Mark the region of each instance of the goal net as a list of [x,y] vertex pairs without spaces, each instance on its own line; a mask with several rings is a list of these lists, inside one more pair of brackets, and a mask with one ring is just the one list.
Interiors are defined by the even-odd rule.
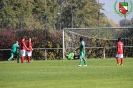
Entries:
[[74,51],[78,46],[79,48],[79,40],[81,36],[82,36],[84,40],[86,45],[85,44],[86,52],[86,58],[109,58],[113,57],[114,59],[116,52],[116,45],[118,37],[121,37],[124,44],[124,57],[133,57],[133,27],[116,27],[118,28],[110,27],[104,28],[64,28],[63,31],[63,58],[65,58],[65,54],[69,52],[74,52]]

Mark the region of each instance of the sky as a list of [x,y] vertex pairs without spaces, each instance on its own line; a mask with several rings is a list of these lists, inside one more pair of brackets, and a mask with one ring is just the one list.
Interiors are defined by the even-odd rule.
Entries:
[[[117,14],[114,9],[115,2],[117,1],[116,8],[118,12],[119,10],[119,2],[125,2],[123,1],[128,2],[128,6],[128,10],[132,9],[131,8],[131,3],[129,3],[131,1],[132,1],[133,4],[133,1],[133,0],[103,0],[99,0],[99,3],[104,3],[104,4],[103,8],[106,10],[102,11],[104,10],[100,11],[103,12],[107,17],[107,18],[112,20],[116,23],[119,24],[119,21],[123,19],[125,19],[125,18],[123,15],[122,17]],[[133,17],[133,11],[128,15],[127,14],[126,19],[131,20]],[[132,6],[132,8],[133,8],[133,7]]]

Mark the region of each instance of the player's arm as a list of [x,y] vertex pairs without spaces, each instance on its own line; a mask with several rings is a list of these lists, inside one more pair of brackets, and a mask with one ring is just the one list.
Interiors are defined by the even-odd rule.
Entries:
[[18,48],[20,48],[19,44],[17,47]]
[[20,47],[20,46],[18,44],[17,49],[18,52]]
[[33,50],[32,45],[29,41],[28,43],[29,47],[29,49]]
[[33,50],[32,46],[30,46],[30,49]]
[[84,49],[83,53],[85,53],[85,46],[83,44],[83,51]]
[[28,50],[29,50],[26,45],[27,44],[23,43],[24,47]]
[[30,42],[30,46],[29,46],[31,50],[33,50],[32,45]]

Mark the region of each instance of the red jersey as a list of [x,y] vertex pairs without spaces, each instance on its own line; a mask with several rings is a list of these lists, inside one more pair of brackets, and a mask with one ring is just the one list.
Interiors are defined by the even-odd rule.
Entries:
[[25,41],[23,40],[21,40],[21,50],[26,50],[25,46],[23,45],[25,45]]
[[124,46],[122,42],[118,42],[117,45],[117,54],[123,54],[123,46]]
[[27,47],[31,52],[32,50],[32,44],[29,40],[28,43]]

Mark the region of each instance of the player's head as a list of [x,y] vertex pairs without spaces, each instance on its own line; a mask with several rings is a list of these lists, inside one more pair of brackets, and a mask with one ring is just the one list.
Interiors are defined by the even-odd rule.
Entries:
[[29,41],[31,41],[31,38],[29,38]]
[[121,41],[121,38],[119,36],[118,41]]
[[20,42],[16,41],[16,45],[17,44]]
[[83,41],[83,37],[80,37],[80,42]]
[[25,36],[24,37],[23,35],[22,40],[25,40]]

